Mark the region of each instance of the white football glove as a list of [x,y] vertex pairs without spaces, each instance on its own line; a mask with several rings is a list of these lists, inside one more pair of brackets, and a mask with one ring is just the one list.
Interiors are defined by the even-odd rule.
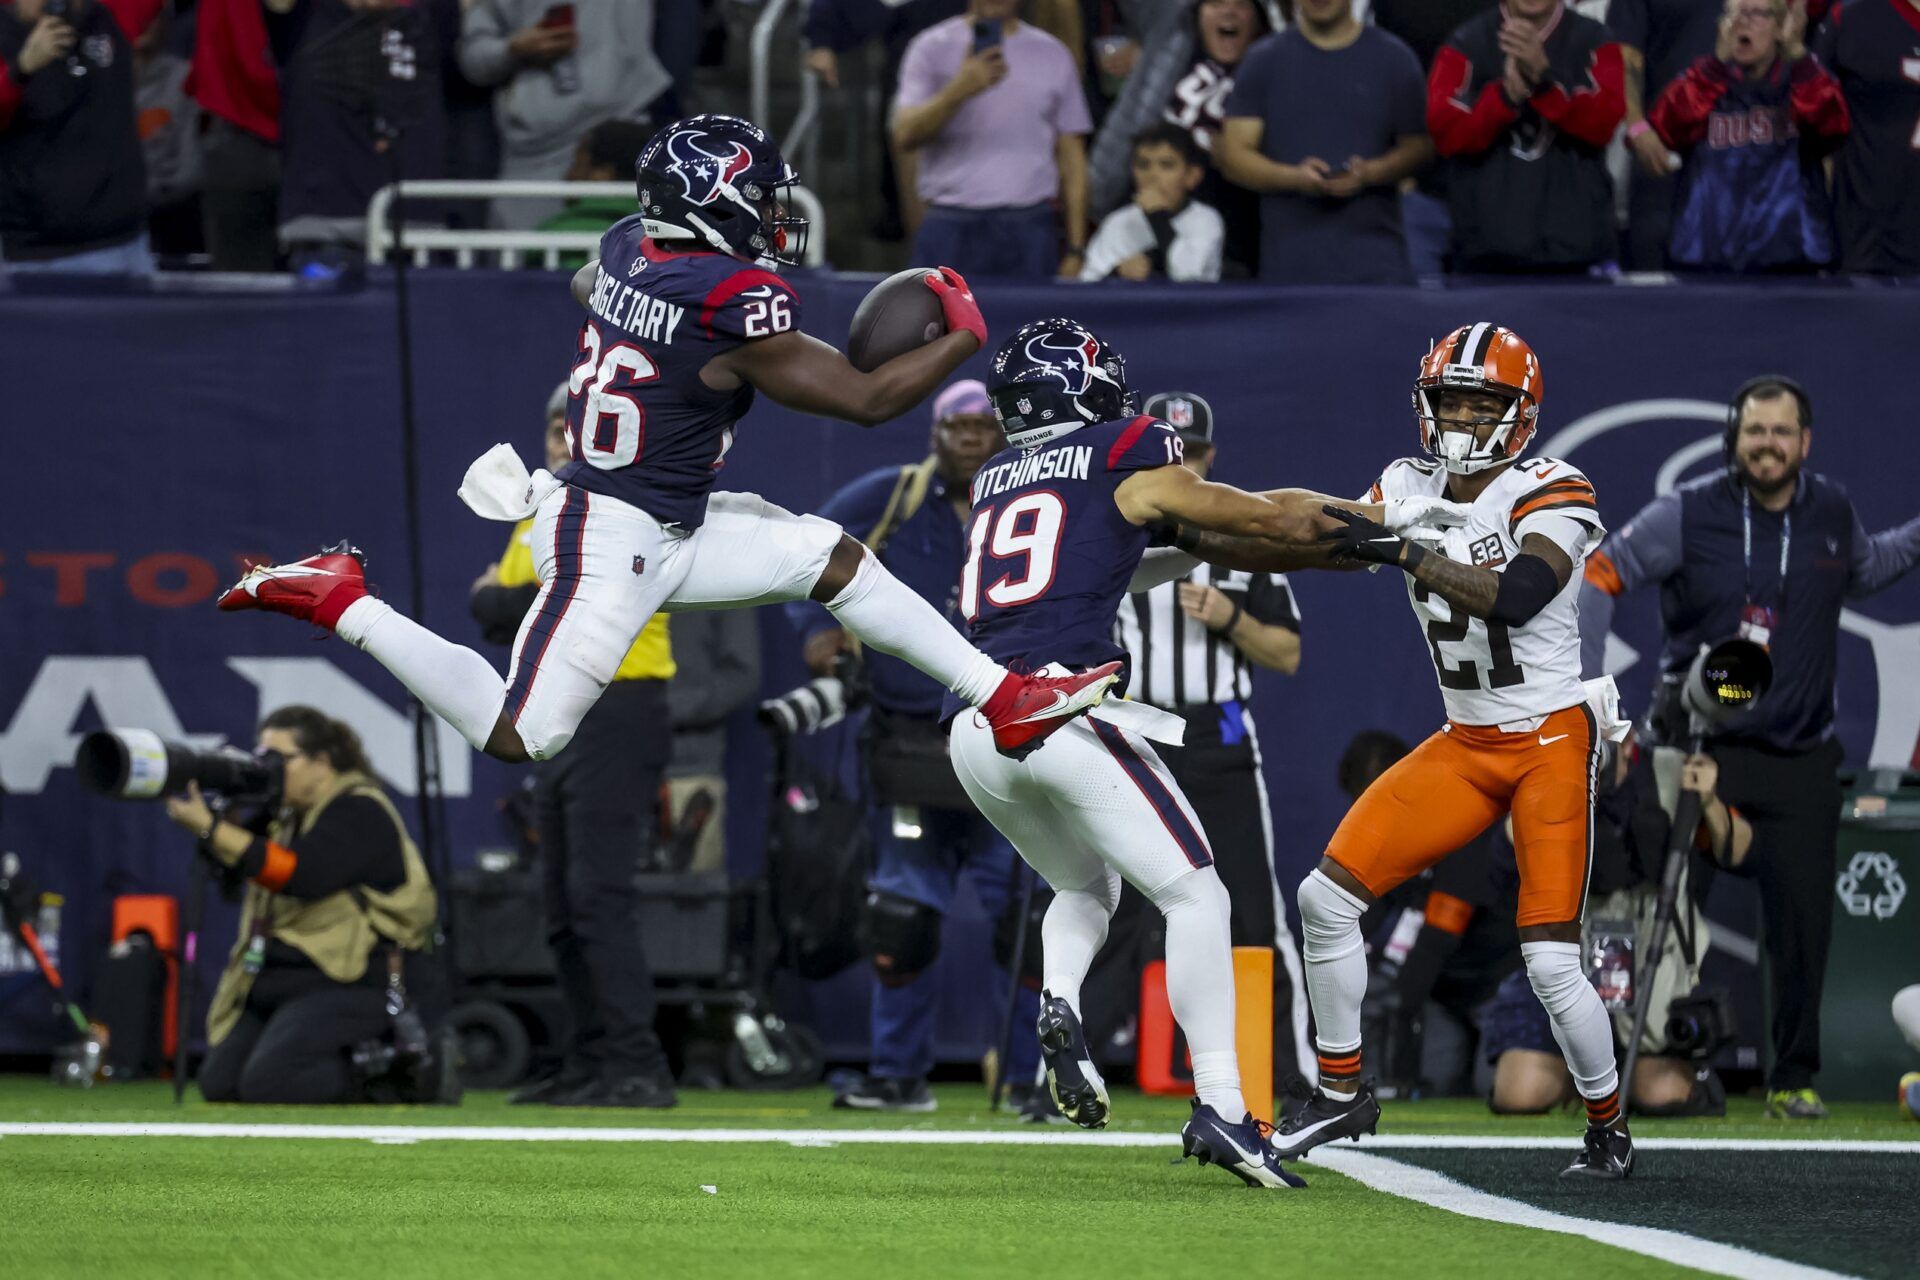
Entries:
[[1411,496],[1386,499],[1383,504],[1384,512],[1382,522],[1389,530],[1404,535],[1417,528],[1442,529],[1467,524],[1472,511],[1469,505],[1435,497]]

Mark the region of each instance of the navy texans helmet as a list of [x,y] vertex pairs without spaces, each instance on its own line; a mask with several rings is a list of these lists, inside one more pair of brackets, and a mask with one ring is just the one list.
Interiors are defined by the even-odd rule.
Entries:
[[685,119],[659,130],[641,151],[636,163],[636,187],[647,236],[657,241],[693,241],[719,252],[748,260],[767,259],[782,265],[798,265],[804,251],[808,219],[789,215],[789,190],[798,178],[767,133],[746,120],[726,115],[706,114]]
[[1126,386],[1125,359],[1079,322],[1062,317],[1032,322],[1020,328],[998,349],[991,364],[988,395],[1012,447],[1032,449],[1087,425],[1126,417],[1135,413],[1133,397]]

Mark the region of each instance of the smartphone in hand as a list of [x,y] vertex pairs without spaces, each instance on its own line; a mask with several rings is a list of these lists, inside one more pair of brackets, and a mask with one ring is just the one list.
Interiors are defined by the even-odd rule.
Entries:
[[973,22],[973,36],[972,53],[979,54],[990,48],[1000,45],[1003,39],[1003,22],[999,19],[980,19]]
[[571,28],[575,26],[575,5],[571,3],[557,3],[549,6],[542,15],[537,25],[542,29],[563,28]]

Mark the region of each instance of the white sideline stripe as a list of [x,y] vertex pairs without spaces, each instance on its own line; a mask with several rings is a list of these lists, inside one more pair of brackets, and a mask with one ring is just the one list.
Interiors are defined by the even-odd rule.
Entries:
[[[335,1139],[401,1143],[421,1141],[663,1143],[784,1143],[799,1146],[868,1145],[1089,1146],[1123,1148],[1160,1148],[1175,1144],[1173,1133],[1063,1131],[1051,1129],[987,1131],[733,1128],[626,1128],[485,1126],[142,1122],[0,1122],[0,1136]],[[1920,1141],[1678,1138],[1636,1138],[1639,1150],[1812,1152],[1855,1152],[1920,1155]],[[1417,1150],[1577,1150],[1577,1137],[1506,1137],[1395,1134],[1367,1138],[1369,1148]],[[1336,1153],[1330,1144],[1315,1150],[1314,1161]],[[1359,1154],[1343,1146],[1339,1155]]]
[[1316,1161],[1375,1190],[1471,1218],[1572,1235],[1672,1263],[1742,1280],[1845,1280],[1844,1274],[1783,1260],[1735,1246],[1669,1230],[1580,1218],[1547,1210],[1516,1200],[1476,1190],[1438,1173],[1354,1150],[1330,1150],[1324,1147],[1315,1152]]

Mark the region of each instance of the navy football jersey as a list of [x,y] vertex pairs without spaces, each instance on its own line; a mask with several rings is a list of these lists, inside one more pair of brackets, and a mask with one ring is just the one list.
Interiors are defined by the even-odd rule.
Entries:
[[600,263],[569,384],[567,435],[572,460],[558,474],[568,483],[627,502],[667,524],[697,528],[738,422],[754,401],[751,387],[715,392],[700,379],[700,370],[713,358],[751,340],[797,328],[800,310],[796,294],[778,275],[719,253],[674,251],[648,239],[638,214],[614,224],[601,239]]
[[1835,158],[1834,204],[1842,267],[1849,271],[1901,274],[1920,273],[1920,12],[1905,0],[1849,0],[1834,10],[1819,40],[1819,59],[1838,77],[1852,117],[1849,137]]
[[[1183,457],[1180,438],[1165,422],[1144,416],[1089,426],[1031,451],[1002,450],[974,478],[959,603],[973,643],[996,661],[1016,671],[1031,671],[1055,661],[1078,670],[1128,656],[1114,636],[1118,606],[1149,542],[1148,529],[1128,523],[1113,500],[1116,488],[1134,472],[1175,464]],[[944,714],[951,716],[960,705],[950,696]]]

